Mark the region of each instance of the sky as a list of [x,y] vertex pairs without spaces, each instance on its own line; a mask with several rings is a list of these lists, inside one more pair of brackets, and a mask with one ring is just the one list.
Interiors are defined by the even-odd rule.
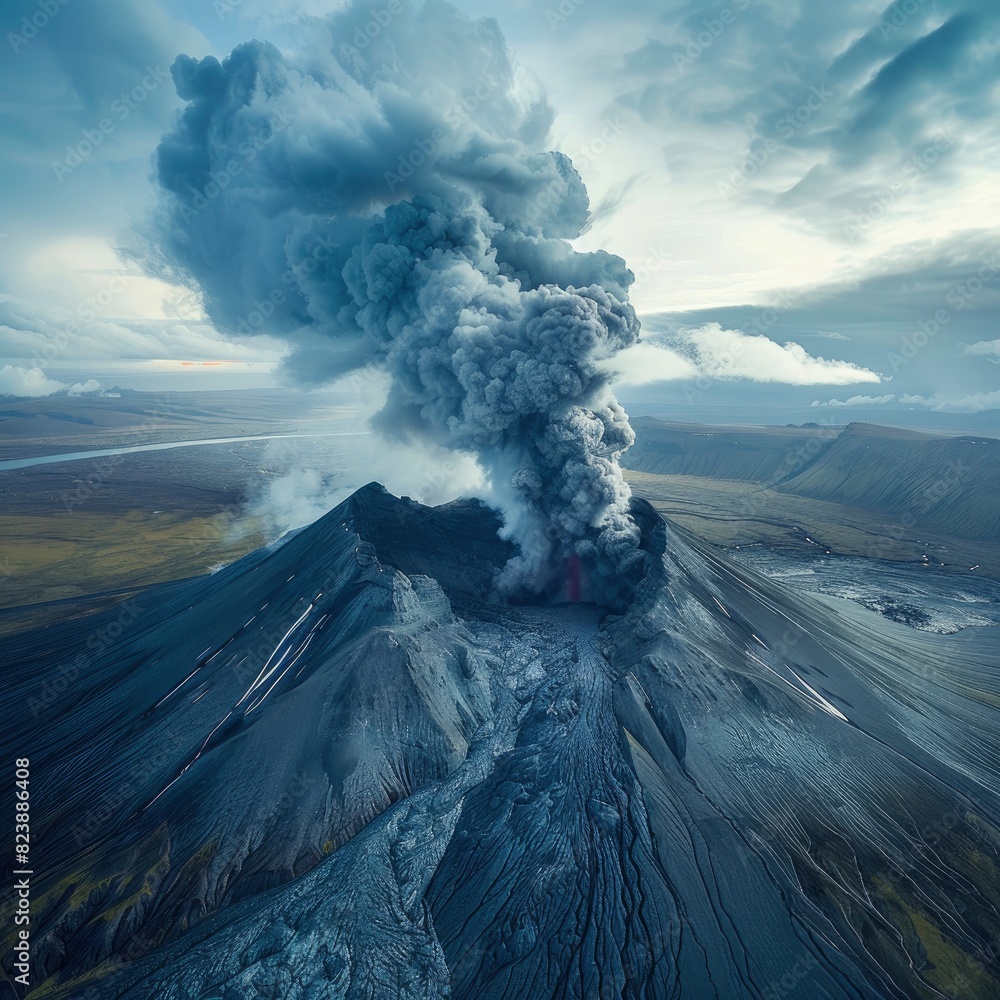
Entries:
[[[904,413],[963,414],[1000,422],[1000,12],[995,3],[900,0],[896,3],[741,0],[713,3],[523,0],[502,4],[461,0],[455,5],[470,16],[496,18],[516,59],[526,93],[541,90],[556,113],[549,144],[569,154],[591,193],[591,224],[573,246],[622,255],[635,275],[632,297],[643,323],[642,342],[614,359],[621,397],[633,407],[698,413],[739,403],[745,412],[795,411],[841,422],[856,414],[890,423]],[[118,248],[132,246],[154,196],[154,152],[183,107],[169,70],[178,55],[225,57],[237,43],[257,37],[291,49],[339,4],[308,0],[99,0],[11,0],[0,15],[3,139],[0,158],[0,394],[38,395],[57,387],[114,384],[169,370],[180,385],[266,385],[285,348],[279,336],[219,334],[208,324],[196,293],[146,276]],[[392,15],[388,0],[373,0],[371,28]],[[184,365],[181,361],[226,361],[227,366]]]

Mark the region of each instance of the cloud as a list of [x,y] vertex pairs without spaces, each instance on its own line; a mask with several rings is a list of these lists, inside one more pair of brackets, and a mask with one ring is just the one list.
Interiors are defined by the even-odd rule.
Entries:
[[21,398],[42,398],[58,393],[65,393],[72,396],[96,391],[100,389],[100,385],[95,379],[90,379],[83,383],[68,384],[48,378],[42,369],[35,367],[27,369],[18,366],[4,365],[0,370],[0,396],[13,396]]
[[869,264],[846,273],[837,280],[809,288],[761,293],[761,304],[746,304],[643,316],[645,339],[653,332],[701,327],[711,323],[751,335],[764,335],[776,342],[806,343],[835,329],[838,354],[857,367],[891,376],[896,393],[922,393],[961,385],[969,393],[992,390],[996,382],[994,366],[981,363],[983,357],[997,358],[993,345],[1000,318],[1000,232],[979,229],[966,231],[947,239],[927,240],[888,252]]
[[1000,410],[1000,390],[978,392],[955,398],[951,398],[941,394],[930,397],[918,395],[905,395],[900,397],[900,403],[926,407],[937,411],[961,413],[977,413],[989,410]]
[[[716,246],[704,265],[715,272],[711,296],[721,303],[742,269],[739,258],[753,240],[760,248],[752,279],[761,290],[766,272],[794,272],[802,283],[835,273],[837,260],[863,264],[879,252],[917,242],[928,233],[947,235],[997,216],[1000,142],[995,56],[1000,39],[997,5],[991,0],[932,0],[897,3],[797,4],[728,0],[726,24],[708,7],[671,0],[661,4],[630,5],[629,28],[645,13],[647,30],[621,31],[616,70],[599,76],[601,86],[617,90],[614,106],[650,151],[661,158],[661,171],[653,172],[636,142],[628,169],[664,179],[657,194],[684,208],[685,225]],[[623,218],[647,245],[667,228],[649,221],[642,198],[623,208]],[[609,10],[610,4],[588,0],[589,17]],[[690,302],[704,285],[687,282]],[[655,299],[661,309],[669,300],[664,292]]]
[[748,335],[740,330],[724,329],[716,322],[693,329],[677,329],[670,333],[653,334],[632,347],[603,362],[601,367],[615,374],[615,383],[623,386],[638,387],[656,383],[704,378],[799,385],[841,385],[881,381],[880,376],[849,361],[828,360],[808,353],[799,344],[792,342],[781,345],[762,335]]
[[963,345],[963,353],[968,355],[985,356],[995,356],[1000,357],[1000,339],[990,341],[982,341],[969,345]]
[[820,406],[835,407],[871,406],[888,404],[895,399],[895,394],[889,394],[880,396],[862,395],[855,395],[845,400],[831,399],[825,402],[817,400],[813,401],[811,406],[816,407]]
[[66,384],[47,378],[41,369],[37,368],[26,369],[5,364],[0,371],[0,395],[8,395],[26,398],[44,397],[67,388]]
[[68,395],[73,396],[86,394],[100,390],[101,386],[97,380],[91,378],[83,383],[76,383],[68,387]]
[[[148,199],[149,155],[179,104],[166,70],[180,49],[212,50],[211,43],[176,10],[168,15],[157,0],[88,0],[39,4],[38,0],[7,0],[3,6],[3,43],[6,56],[0,60],[0,92],[19,96],[0,103],[0,122],[5,140],[0,158],[0,185],[6,193],[2,228],[7,237],[0,246],[0,288],[47,303],[48,296],[28,294],[24,264],[41,245],[69,235],[114,240]],[[20,40],[24,19],[43,19],[46,10],[55,11],[42,28],[22,45]],[[210,3],[204,6],[206,27],[218,21]],[[88,146],[88,134],[101,142]]]
[[601,222],[614,216],[626,201],[636,190],[641,184],[644,179],[641,174],[632,174],[629,178],[613,185],[610,189],[591,210],[589,219],[583,231],[589,231],[596,223]]
[[[551,30],[543,7],[519,1],[501,10],[483,0],[458,0],[468,13],[497,15],[521,62],[537,70],[558,113],[550,148],[590,150],[608,118],[628,126],[606,151],[576,163],[598,206],[591,213],[599,224],[573,244],[577,249],[607,247],[626,258],[638,278],[629,295],[642,309],[671,310],[675,325],[698,327],[708,322],[837,357],[870,371],[892,373],[895,392],[955,399],[993,391],[998,354],[990,350],[1000,318],[1000,279],[965,293],[982,261],[1000,249],[1000,228],[976,231],[1000,209],[1000,92],[996,85],[997,18],[995,0],[817,4],[725,0],[732,19],[682,0],[586,1]],[[0,179],[9,193],[0,240],[0,289],[17,293],[24,322],[0,331],[0,360],[28,367],[71,317],[49,312],[87,297],[72,279],[80,264],[38,252],[66,234],[111,241],[148,200],[149,154],[181,105],[170,82],[157,83],[124,119],[110,107],[157,66],[166,68],[178,52],[224,54],[242,37],[261,36],[261,17],[269,18],[267,35],[289,51],[312,51],[334,5],[317,0],[241,0],[223,15],[210,4],[73,0],[31,43],[0,63],[0,82],[19,99],[0,108],[5,137]],[[60,357],[85,359],[92,347],[100,358],[246,357],[187,312],[170,322],[125,320],[124,298],[104,317],[109,325],[82,331]],[[332,156],[332,146],[303,142],[295,150],[293,179],[321,182],[325,163],[356,176],[357,158]],[[620,384],[643,381],[647,370],[665,382],[698,358],[677,349],[674,356],[636,353]],[[107,115],[116,127],[70,176],[56,181],[52,168]],[[900,369],[889,361],[943,307],[950,321]],[[780,283],[817,290],[762,321],[766,290]],[[328,360],[325,343],[301,337],[300,370]],[[8,28],[37,9],[37,0],[10,0]],[[259,295],[251,282],[233,321],[245,321]],[[671,264],[641,266],[653,247]],[[322,99],[304,112],[323,121]],[[340,123],[346,131],[358,123],[347,114]],[[458,146],[475,134],[457,131]]]
[[690,358],[700,374],[711,378],[736,379],[794,385],[847,385],[861,383],[877,383],[882,380],[878,374],[848,361],[831,360],[811,355],[799,344],[791,341],[781,345],[763,335],[749,335],[737,329],[723,329],[719,323],[709,323],[699,328],[678,330],[671,338],[671,346]]
[[605,370],[614,373],[616,384],[635,387],[660,382],[697,378],[699,372],[695,364],[671,348],[662,346],[653,342],[643,341],[601,363]]
[[0,295],[0,356],[12,359],[30,359],[35,367],[65,361],[130,360],[154,360],[166,357],[205,360],[277,360],[276,343],[267,338],[249,345],[224,339],[209,325],[192,321],[161,319],[142,320],[135,318],[116,321],[99,317],[93,308],[72,309],[51,305],[37,305]]

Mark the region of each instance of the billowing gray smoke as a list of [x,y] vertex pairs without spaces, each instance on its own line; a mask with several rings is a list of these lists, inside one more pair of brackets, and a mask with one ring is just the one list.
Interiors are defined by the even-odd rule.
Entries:
[[390,392],[377,421],[383,432],[419,438],[476,455],[504,509],[507,532],[521,551],[497,581],[506,594],[547,589],[573,552],[581,556],[594,597],[614,602],[637,571],[639,532],[628,516],[629,493],[617,460],[634,439],[626,415],[610,391],[607,358],[636,342],[640,328],[626,293],[633,277],[620,258],[604,253],[577,253],[568,243],[587,223],[589,198],[568,157],[545,149],[553,112],[513,64],[495,21],[473,21],[438,0],[419,6],[394,0],[379,11],[366,2],[312,26],[310,44],[289,56],[260,41],[241,45],[223,62],[179,56],[172,69],[178,93],[190,104],[157,150],[163,196],[155,215],[150,266],[166,277],[199,286],[214,324],[237,335],[262,330],[286,337],[292,348],[284,368],[295,379],[322,383],[373,364],[390,375]]

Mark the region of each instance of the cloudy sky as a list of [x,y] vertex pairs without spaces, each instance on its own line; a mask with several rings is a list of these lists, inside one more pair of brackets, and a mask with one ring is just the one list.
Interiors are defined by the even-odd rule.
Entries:
[[[643,318],[643,343],[618,358],[622,397],[668,405],[762,399],[844,419],[844,413],[949,412],[1000,416],[1000,13],[994,0],[814,3],[807,0],[729,0],[725,3],[522,0],[504,4],[459,0],[457,7],[475,17],[496,17],[521,68],[526,90],[541,88],[557,112],[550,144],[570,154],[590,191],[593,223],[575,245],[619,253],[637,275],[632,297]],[[241,377],[255,378],[284,353],[280,338],[221,336],[205,322],[197,295],[141,275],[114,251],[130,244],[152,200],[154,150],[182,106],[168,71],[178,54],[224,56],[241,41],[258,36],[290,49],[338,4],[314,0],[160,0],[13,0],[4,5],[0,237],[0,394],[113,377],[124,363],[226,360]]]

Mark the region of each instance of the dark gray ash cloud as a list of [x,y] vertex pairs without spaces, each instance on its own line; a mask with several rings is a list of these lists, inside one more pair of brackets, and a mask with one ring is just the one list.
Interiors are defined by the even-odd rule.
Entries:
[[385,431],[476,455],[504,508],[507,532],[521,548],[498,582],[508,595],[547,588],[572,552],[582,556],[596,598],[612,602],[639,565],[638,532],[628,514],[629,493],[617,461],[634,438],[626,415],[610,391],[607,359],[638,340],[639,324],[627,297],[632,275],[618,256],[575,252],[567,241],[588,225],[588,193],[569,159],[546,145],[554,114],[534,84],[512,61],[495,20],[471,20],[446,3],[431,1],[420,7],[394,2],[379,22],[360,4],[313,26],[310,46],[290,53],[258,40],[238,46],[227,59],[179,57],[171,69],[177,90],[188,105],[157,151],[162,198],[150,225],[146,263],[156,274],[200,288],[215,326],[236,335],[262,330],[284,336],[291,345],[284,371],[301,382],[321,383],[372,365],[390,375],[390,390],[376,424]]

